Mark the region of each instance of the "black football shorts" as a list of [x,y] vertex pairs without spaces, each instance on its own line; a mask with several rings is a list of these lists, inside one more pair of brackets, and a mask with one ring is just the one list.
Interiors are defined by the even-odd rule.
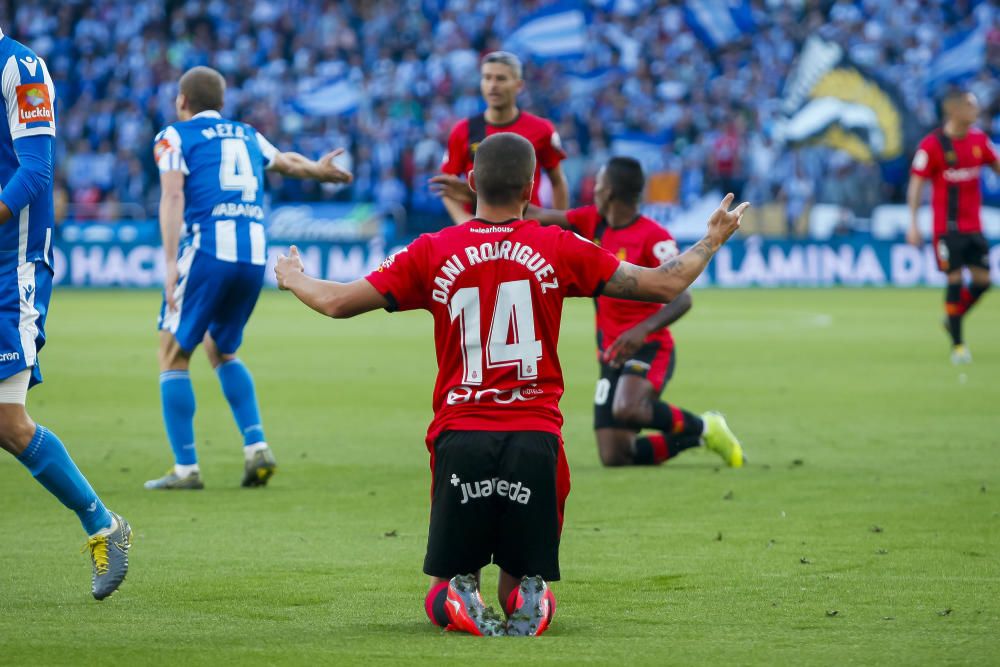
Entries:
[[551,582],[560,578],[558,557],[563,507],[569,488],[568,471],[560,439],[552,433],[533,431],[488,432],[484,431],[447,431],[434,444],[432,501],[428,543],[423,572],[431,576],[447,579],[456,575],[474,573],[491,562],[515,577],[539,575]]

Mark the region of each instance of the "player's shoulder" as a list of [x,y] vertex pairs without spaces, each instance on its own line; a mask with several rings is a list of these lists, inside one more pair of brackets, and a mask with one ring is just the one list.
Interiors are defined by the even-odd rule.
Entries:
[[663,226],[658,221],[641,214],[635,224],[637,232],[641,232],[645,235],[662,239],[673,239],[672,234]]
[[530,127],[538,128],[543,130],[554,131],[555,127],[553,123],[547,119],[529,112],[522,111],[521,114],[520,119],[523,124]]
[[938,128],[924,135],[918,146],[919,149],[928,150],[941,150],[940,131]]
[[450,131],[450,136],[461,135],[468,135],[470,119],[467,117],[463,117],[454,123]]
[[977,144],[985,144],[990,142],[990,136],[983,130],[977,127],[971,127],[968,134],[970,140]]
[[31,71],[33,62],[40,62],[41,58],[29,47],[21,42],[4,35],[4,38],[0,42],[0,56],[6,64],[11,58],[24,59],[23,65]]

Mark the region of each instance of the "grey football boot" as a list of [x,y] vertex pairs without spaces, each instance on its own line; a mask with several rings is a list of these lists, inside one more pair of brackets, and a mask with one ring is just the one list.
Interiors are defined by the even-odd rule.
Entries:
[[254,453],[251,459],[246,462],[241,487],[251,487],[266,486],[267,482],[275,473],[277,466],[276,460],[270,449],[266,447]]
[[180,477],[172,467],[163,477],[145,482],[143,488],[154,490],[200,490],[204,488],[199,472],[195,471],[184,477]]
[[549,594],[548,586],[542,577],[537,576],[523,578],[519,587],[514,611],[509,616],[506,626],[506,635],[511,636],[539,636],[549,627],[553,613],[554,598]]
[[83,551],[89,551],[93,566],[92,593],[95,599],[102,601],[117,590],[125,578],[129,568],[128,553],[131,546],[132,531],[128,522],[118,514],[110,512],[114,522],[110,530],[91,536],[83,547]]

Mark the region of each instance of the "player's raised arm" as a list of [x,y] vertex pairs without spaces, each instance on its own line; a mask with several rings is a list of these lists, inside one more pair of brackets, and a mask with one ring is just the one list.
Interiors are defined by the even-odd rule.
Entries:
[[[344,153],[343,147],[336,149],[324,155],[317,160],[310,159],[299,153],[291,151],[278,151],[272,148],[273,152],[271,161],[267,168],[283,175],[295,178],[315,180],[321,182],[349,184],[353,181],[353,175],[348,171],[340,168],[333,161],[336,157]],[[268,154],[263,137],[257,136],[265,155]]]
[[373,287],[371,283],[364,279],[355,280],[349,283],[341,283],[317,279],[306,275],[297,247],[292,245],[288,256],[280,255],[275,266],[275,272],[280,289],[290,291],[307,306],[326,316],[339,319],[352,317],[373,310],[389,307],[389,301]]
[[730,211],[729,207],[735,198],[730,192],[722,201],[719,207],[710,217],[706,234],[699,242],[679,256],[666,262],[657,268],[640,267],[623,261],[602,290],[603,295],[626,299],[667,303],[675,299],[689,287],[704,270],[715,253],[732,235],[739,228],[742,216],[750,204],[746,201]]

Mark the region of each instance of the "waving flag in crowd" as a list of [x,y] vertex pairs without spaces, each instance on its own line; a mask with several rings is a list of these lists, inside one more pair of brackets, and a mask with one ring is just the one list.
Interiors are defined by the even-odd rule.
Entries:
[[547,6],[525,17],[518,28],[506,38],[504,48],[513,52],[538,59],[571,59],[583,57],[587,41],[587,31],[590,15],[585,3],[577,0],[563,0]]

